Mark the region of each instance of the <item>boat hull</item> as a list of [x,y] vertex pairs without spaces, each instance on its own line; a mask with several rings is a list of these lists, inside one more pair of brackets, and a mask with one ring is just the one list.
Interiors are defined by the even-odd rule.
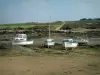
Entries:
[[78,43],[68,43],[66,42],[61,45],[65,48],[76,48],[78,45]]
[[33,44],[34,41],[33,40],[31,41],[12,41],[12,45],[29,45]]
[[55,44],[55,42],[50,42],[52,43],[44,43],[45,46],[54,46]]

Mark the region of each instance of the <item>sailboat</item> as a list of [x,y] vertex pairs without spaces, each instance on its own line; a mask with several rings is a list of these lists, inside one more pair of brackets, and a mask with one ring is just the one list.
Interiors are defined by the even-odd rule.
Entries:
[[[50,29],[51,31],[50,22],[49,24],[49,38],[44,41],[44,46],[49,48],[50,47],[55,45],[55,43],[54,39],[51,39],[51,34]],[[50,18],[51,20],[51,17]]]
[[62,42],[62,47],[65,49],[70,49],[68,48],[72,49],[77,47],[78,46],[78,42],[74,41],[76,40],[70,39],[64,39]]
[[12,45],[29,45],[33,44],[34,41],[32,40],[27,40],[27,35],[25,34],[16,34],[12,41]]

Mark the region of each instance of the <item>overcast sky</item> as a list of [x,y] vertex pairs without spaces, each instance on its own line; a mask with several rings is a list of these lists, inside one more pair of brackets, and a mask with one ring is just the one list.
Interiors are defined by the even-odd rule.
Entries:
[[[3,23],[13,23],[30,22],[40,22],[57,21],[63,21],[78,20],[82,18],[96,18],[100,17],[100,0],[0,0],[0,21],[1,25]],[[51,19],[50,21],[50,17],[51,15]]]

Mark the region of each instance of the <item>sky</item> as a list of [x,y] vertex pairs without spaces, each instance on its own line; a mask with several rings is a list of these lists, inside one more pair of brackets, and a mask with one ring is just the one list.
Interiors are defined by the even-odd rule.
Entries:
[[[78,20],[82,18],[100,18],[100,0],[0,0],[0,24],[14,23],[18,23],[35,22],[49,22],[54,21],[52,22],[57,21],[71,21]],[[50,18],[51,16],[51,20]]]

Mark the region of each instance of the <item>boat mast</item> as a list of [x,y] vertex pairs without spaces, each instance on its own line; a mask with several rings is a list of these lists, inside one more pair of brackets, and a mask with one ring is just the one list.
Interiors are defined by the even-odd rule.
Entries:
[[[49,40],[51,38],[50,33],[51,35],[50,28],[50,21],[49,24]],[[50,15],[50,19],[51,21],[51,17]]]

